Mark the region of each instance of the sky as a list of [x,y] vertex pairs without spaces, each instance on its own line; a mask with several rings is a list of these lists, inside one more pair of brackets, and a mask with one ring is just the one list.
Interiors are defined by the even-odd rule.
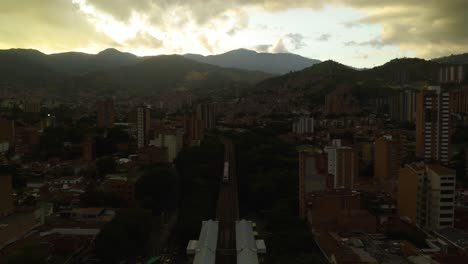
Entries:
[[330,59],[356,67],[370,67],[382,64],[394,58],[407,57],[434,58],[448,55],[468,52],[468,0],[0,0],[0,49],[19,48],[37,49],[47,54],[70,51],[96,53],[107,48],[114,48],[139,55],[179,54],[192,53],[207,55],[223,53],[234,49],[245,48],[263,52],[281,53],[288,52],[320,60]]

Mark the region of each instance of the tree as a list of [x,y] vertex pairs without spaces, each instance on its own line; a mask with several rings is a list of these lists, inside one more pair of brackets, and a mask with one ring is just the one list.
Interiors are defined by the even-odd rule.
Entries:
[[102,177],[106,175],[107,174],[115,173],[116,169],[116,165],[115,161],[113,157],[105,157],[97,160],[96,164],[98,175]]
[[145,250],[152,228],[152,217],[150,211],[142,209],[120,209],[113,220],[102,228],[100,233],[97,237],[95,243],[96,255],[105,263],[118,263],[122,260],[135,257],[144,254]]
[[158,215],[165,211],[174,209],[177,205],[177,192],[178,188],[177,183],[177,175],[175,169],[170,167],[169,165],[158,165],[144,168],[140,177],[136,184],[136,197],[145,208],[152,210],[153,214]]

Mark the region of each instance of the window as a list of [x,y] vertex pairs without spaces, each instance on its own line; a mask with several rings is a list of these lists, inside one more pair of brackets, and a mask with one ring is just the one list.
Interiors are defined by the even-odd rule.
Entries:
[[441,197],[440,202],[453,202],[453,198],[442,198]]
[[451,226],[452,224],[452,222],[450,221],[444,221],[439,223],[441,224],[439,225],[444,226]]
[[453,214],[440,214],[440,218],[452,218],[453,216]]
[[441,205],[440,210],[452,210],[453,208],[453,206],[442,206]]
[[444,187],[454,186],[456,184],[453,182],[449,183],[441,183],[441,186]]
[[440,193],[444,195],[445,194],[453,194],[454,193],[453,190],[442,190]]

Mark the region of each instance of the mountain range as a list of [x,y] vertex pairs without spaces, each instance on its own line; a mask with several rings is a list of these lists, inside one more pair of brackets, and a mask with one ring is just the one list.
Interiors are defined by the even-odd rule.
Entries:
[[295,54],[287,53],[258,53],[254,51],[245,49],[238,49],[223,54],[217,55],[204,56],[196,54],[189,54],[183,55],[187,58],[201,62],[215,65],[227,68],[235,68],[256,71],[261,71],[273,74],[284,74],[293,71],[298,71],[321,62],[318,60],[306,58]]

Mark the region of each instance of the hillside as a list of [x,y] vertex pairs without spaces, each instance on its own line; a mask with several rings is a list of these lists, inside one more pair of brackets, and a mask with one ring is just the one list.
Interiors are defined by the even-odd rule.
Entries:
[[199,90],[201,89],[206,91],[217,90],[232,86],[236,84],[243,84],[252,85],[259,81],[272,76],[266,73],[224,68],[194,61],[178,55],[163,55],[150,58],[131,66],[122,67],[104,72],[102,76],[121,88],[146,93],[151,93],[172,90]]
[[438,63],[445,64],[468,64],[468,53],[463,53],[465,54],[452,55],[444,57],[433,59],[433,61]]
[[189,54],[183,55],[187,58],[201,62],[216,65],[221,67],[242,69],[246,70],[267,72],[273,74],[284,74],[293,71],[298,71],[311,66],[320,62],[320,61],[303,57],[298,55],[287,53],[271,54],[273,53],[257,53],[257,52],[245,49],[239,49],[218,55],[204,56],[196,54]]

